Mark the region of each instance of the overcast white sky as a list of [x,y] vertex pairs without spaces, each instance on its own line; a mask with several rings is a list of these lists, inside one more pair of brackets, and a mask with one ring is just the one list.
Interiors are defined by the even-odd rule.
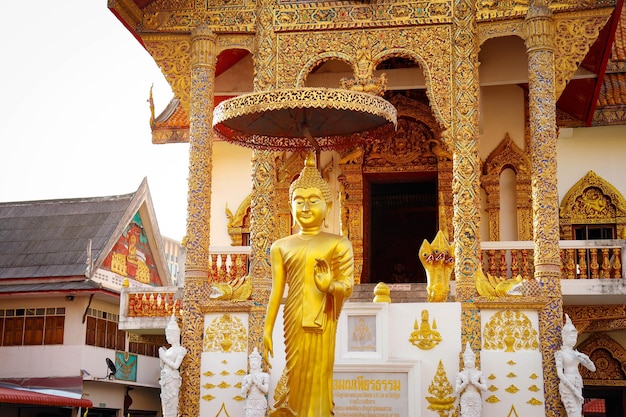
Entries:
[[4,21],[0,26],[1,59],[0,74],[0,202],[117,195],[135,192],[143,178],[147,176],[161,234],[181,240],[185,233],[186,216],[188,144],[152,145],[149,123],[150,114],[148,101],[150,86],[154,83],[154,97],[157,116],[172,98],[171,89],[151,57],[107,8],[107,0],[34,0],[29,2],[15,1],[1,1],[0,9]]

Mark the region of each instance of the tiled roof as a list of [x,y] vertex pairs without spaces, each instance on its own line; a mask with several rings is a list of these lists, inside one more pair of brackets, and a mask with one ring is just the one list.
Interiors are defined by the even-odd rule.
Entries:
[[[182,104],[178,98],[174,96],[163,111],[155,118],[151,124],[152,138],[152,143],[156,144],[175,143],[184,143],[189,142],[189,117],[184,109]],[[224,100],[231,97],[225,96],[217,96],[213,98],[215,106]],[[213,140],[220,140],[217,136]]]
[[179,99],[173,98],[168,105],[159,116],[155,118],[151,126],[152,132],[152,142],[156,144],[189,142],[189,118],[182,105]]
[[67,397],[42,393],[33,390],[17,389],[6,387],[0,387],[0,403],[26,404],[33,405],[40,405],[60,407],[76,407],[89,408],[93,407],[92,401],[87,399]]
[[611,54],[605,70],[603,82],[598,97],[594,114],[593,125],[609,125],[622,124],[626,123],[626,7],[622,7],[619,21],[615,29],[615,33],[613,43],[611,49]]
[[5,203],[0,203],[0,279],[83,276],[87,266],[87,250],[90,238],[94,258],[98,256],[120,223],[133,198],[134,194],[120,196]]
[[587,414],[594,415],[605,415],[606,411],[605,403],[603,399],[593,399],[583,405],[583,412],[586,416]]

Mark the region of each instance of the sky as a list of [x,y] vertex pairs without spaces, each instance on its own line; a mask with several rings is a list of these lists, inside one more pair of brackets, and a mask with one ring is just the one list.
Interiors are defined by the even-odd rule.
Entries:
[[156,116],[166,107],[173,94],[159,68],[148,53],[107,8],[107,0],[33,0],[28,2],[16,1],[0,1],[0,13],[4,18],[0,30],[2,58],[0,68],[0,202],[7,202],[120,195],[135,192],[143,179],[147,179],[161,235],[179,240],[185,235],[187,200],[188,144],[153,145],[151,141],[149,94],[152,85]]

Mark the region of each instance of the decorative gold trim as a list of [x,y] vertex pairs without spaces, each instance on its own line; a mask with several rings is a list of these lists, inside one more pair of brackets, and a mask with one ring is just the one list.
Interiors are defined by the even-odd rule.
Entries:
[[229,236],[231,237],[231,246],[243,246],[243,233],[250,233],[250,204],[252,195],[250,193],[240,204],[234,216],[226,204],[225,210],[228,221],[227,227]]
[[[524,312],[519,310],[513,310],[510,305],[509,308],[498,312],[493,315],[485,325],[483,333],[484,345],[484,350],[495,350],[509,352],[513,352],[521,350],[537,350],[539,347],[538,332],[533,326],[532,322]],[[512,372],[506,375],[511,378],[516,376]]]
[[483,174],[481,178],[481,186],[485,189],[487,197],[487,210],[489,218],[489,237],[491,241],[500,241],[500,179],[502,172],[506,169],[512,169],[516,178],[516,200],[518,233],[518,240],[532,240],[532,221],[530,160],[528,155],[512,140],[507,132],[505,137],[486,159],[483,165]]
[[416,318],[414,325],[414,330],[411,334],[409,341],[415,346],[423,350],[428,350],[433,348],[439,344],[442,340],[441,334],[436,330],[437,326],[434,318],[432,322],[432,326],[429,322],[429,312],[425,308],[421,313],[421,322],[420,324]]
[[493,395],[490,395],[485,401],[488,403],[494,404],[500,402],[500,400],[497,396]]
[[[287,150],[295,151],[316,148],[327,150],[343,148],[366,141],[374,136],[377,129],[388,130],[388,124],[397,125],[397,113],[395,108],[387,101],[381,97],[367,93],[352,90],[324,88],[303,87],[248,93],[221,102],[214,110],[213,126],[217,135],[225,140],[261,150]],[[324,112],[341,123],[323,123]],[[267,123],[267,118],[276,114],[274,122]],[[310,135],[314,138],[318,145],[311,144]],[[300,113],[294,119],[291,113]]]
[[626,200],[618,189],[593,171],[589,171],[586,175],[576,182],[568,191],[562,200],[560,210],[561,239],[572,239],[572,224],[615,224],[617,228],[618,238],[621,238],[626,230]]
[[580,372],[585,384],[594,385],[626,386],[626,380],[623,379],[626,374],[626,349],[617,341],[605,333],[596,333],[582,343],[578,348],[579,351],[586,354],[594,363],[596,367],[595,373],[581,366]]
[[519,416],[516,410],[514,405],[512,405],[510,410],[509,411],[509,415],[508,413],[507,417],[519,417]]
[[506,392],[513,394],[517,393],[519,390],[519,388],[513,384],[512,384],[506,388],[505,389]]
[[547,301],[544,297],[514,296],[504,297],[496,300],[486,297],[479,297],[473,301],[475,306],[481,309],[509,309],[515,306],[515,308],[531,310],[541,310],[545,305]]
[[456,401],[456,397],[452,395],[454,390],[452,385],[447,377],[442,360],[439,361],[436,373],[428,388],[428,392],[434,396],[426,396],[425,398],[429,404],[427,408],[434,411],[439,414],[440,417],[444,417],[448,416],[448,412],[454,408],[454,402]]
[[231,313],[244,312],[249,313],[252,309],[254,305],[254,302],[250,300],[242,301],[237,303],[233,303],[228,301],[216,300],[207,299],[206,302],[201,305],[200,308],[201,313],[205,314],[210,313]]

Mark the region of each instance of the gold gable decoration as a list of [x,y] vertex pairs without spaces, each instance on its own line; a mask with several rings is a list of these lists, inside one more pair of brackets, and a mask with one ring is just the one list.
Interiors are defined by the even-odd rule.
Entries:
[[587,354],[596,366],[596,372],[591,372],[583,367],[581,367],[581,374],[585,385],[608,386],[626,386],[626,350],[615,340],[605,333],[596,333],[588,339],[583,342],[577,349],[581,352]]
[[572,226],[578,224],[615,224],[617,228],[617,235],[621,238],[626,234],[626,201],[620,192],[612,185],[593,171],[589,171],[585,176],[572,186],[563,199],[560,208],[561,239],[571,239],[572,233]]

